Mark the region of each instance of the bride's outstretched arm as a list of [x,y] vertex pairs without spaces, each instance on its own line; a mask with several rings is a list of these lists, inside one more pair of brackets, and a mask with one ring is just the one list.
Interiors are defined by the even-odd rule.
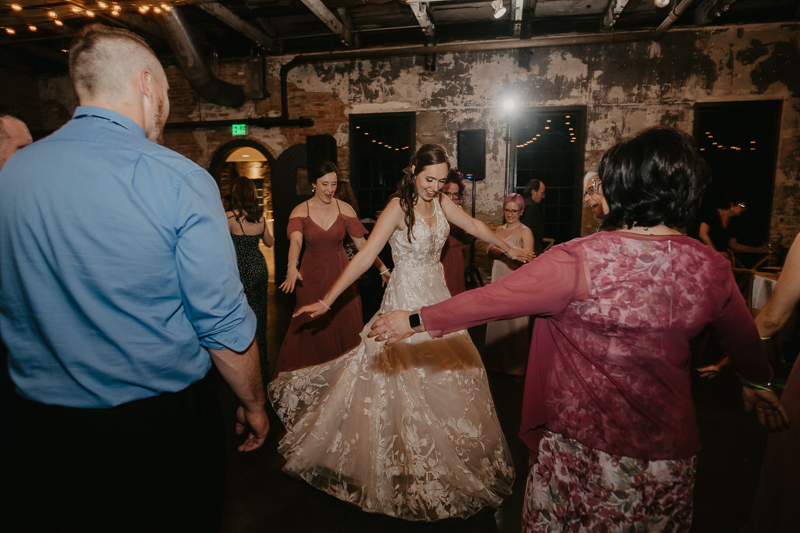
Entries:
[[513,247],[497,237],[497,235],[484,223],[467,215],[464,211],[457,206],[447,197],[442,194],[441,203],[444,214],[449,222],[459,227],[477,238],[490,243],[503,250],[514,259],[524,262],[530,262],[536,255],[530,250]]
[[404,215],[398,201],[390,201],[379,218],[365,245],[352,259],[347,267],[320,301],[303,307],[297,310],[293,317],[306,313],[313,318],[321,315],[328,311],[333,303],[344,290],[357,280],[373,263],[395,230],[404,224]]

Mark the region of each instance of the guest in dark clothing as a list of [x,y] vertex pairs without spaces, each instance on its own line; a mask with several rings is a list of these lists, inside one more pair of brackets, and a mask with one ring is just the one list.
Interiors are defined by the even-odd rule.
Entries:
[[266,261],[258,246],[261,239],[267,247],[273,247],[275,240],[267,225],[267,221],[259,204],[255,186],[250,179],[240,176],[234,181],[231,197],[231,210],[227,212],[228,228],[232,238],[237,257],[237,261],[240,277],[248,303],[256,316],[257,322],[256,335],[259,351],[259,362],[263,384],[269,383],[269,366],[266,335],[267,327],[267,305],[269,277]]
[[727,259],[731,259],[727,249],[743,253],[767,253],[769,250],[767,246],[756,247],[748,246],[738,243],[737,236],[731,226],[731,218],[740,216],[747,209],[745,196],[737,191],[731,191],[725,195],[720,208],[713,209],[706,212],[700,219],[698,234],[700,240],[721,254]]
[[522,195],[525,201],[524,212],[520,220],[522,224],[531,229],[534,237],[534,253],[538,255],[544,252],[543,243],[544,232],[543,225],[543,221],[539,205],[545,197],[545,187],[544,183],[537,179],[532,179],[526,186]]

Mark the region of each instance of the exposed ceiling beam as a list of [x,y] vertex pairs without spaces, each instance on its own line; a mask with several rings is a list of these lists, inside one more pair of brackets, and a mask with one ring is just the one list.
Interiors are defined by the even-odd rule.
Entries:
[[412,3],[408,4],[412,11],[426,37],[432,42],[435,37],[434,25],[429,16],[429,6],[427,2],[419,2],[417,3]]
[[348,46],[352,46],[352,34],[332,12],[323,4],[321,0],[301,0],[304,5],[310,10],[335,34],[341,39],[342,43]]
[[610,0],[602,16],[602,29],[607,31],[612,30],[617,20],[629,2],[629,0]]
[[242,34],[256,43],[267,49],[272,49],[275,44],[274,40],[264,33],[237,16],[227,8],[216,2],[197,3],[195,5]]

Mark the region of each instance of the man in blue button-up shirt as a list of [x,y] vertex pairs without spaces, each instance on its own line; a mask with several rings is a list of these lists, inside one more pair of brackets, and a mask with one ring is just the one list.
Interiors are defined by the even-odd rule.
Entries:
[[[9,369],[18,394],[17,429],[23,472],[14,479],[19,497],[15,507],[28,521],[49,514],[61,527],[151,530],[158,521],[158,529],[219,530],[224,436],[218,407],[203,380],[213,361],[242,403],[237,414],[237,432],[251,431],[240,450],[249,451],[262,445],[268,430],[254,331],[257,323],[244,295],[218,189],[212,177],[193,162],[157,144],[169,110],[167,77],[154,54],[140,38],[126,31],[96,25],[84,30],[70,49],[70,72],[81,103],[70,122],[52,135],[21,150],[8,161],[0,176],[0,329],[10,353]],[[43,501],[58,508],[41,514],[25,507]]]

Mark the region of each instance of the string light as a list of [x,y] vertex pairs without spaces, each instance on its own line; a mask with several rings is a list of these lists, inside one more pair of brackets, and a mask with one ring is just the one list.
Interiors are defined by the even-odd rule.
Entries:
[[112,10],[111,15],[114,16],[119,16],[120,12],[119,10]]
[[99,3],[98,1],[98,6],[103,9],[107,8],[108,6],[109,5],[104,2],[100,1]]
[[54,11],[48,11],[48,16],[51,18],[57,18],[57,13]]
[[15,11],[20,11],[23,9],[21,5],[17,4],[11,4],[10,7]]
[[143,5],[145,6],[140,6],[138,10],[139,10],[139,12],[143,14],[148,12],[150,8],[149,6]]
[[80,13],[81,12],[81,8],[77,7],[78,6],[74,6],[71,8],[72,12],[76,13]]
[[154,7],[153,9],[154,13],[159,14],[160,14],[162,10],[158,7]]
[[170,6],[166,4],[161,4],[161,6],[164,10],[165,11],[169,12],[172,10],[171,6]]
[[94,11],[88,10],[85,12],[86,16],[90,17],[94,17],[95,15]]
[[113,12],[117,12],[122,8],[118,5],[114,5],[112,9]]
[[33,32],[37,31],[38,28],[34,25],[30,25],[29,24],[28,29]]
[[6,33],[13,35],[17,32],[12,28],[5,28]]
[[60,20],[54,20],[55,25],[59,26],[63,26],[63,22]]

